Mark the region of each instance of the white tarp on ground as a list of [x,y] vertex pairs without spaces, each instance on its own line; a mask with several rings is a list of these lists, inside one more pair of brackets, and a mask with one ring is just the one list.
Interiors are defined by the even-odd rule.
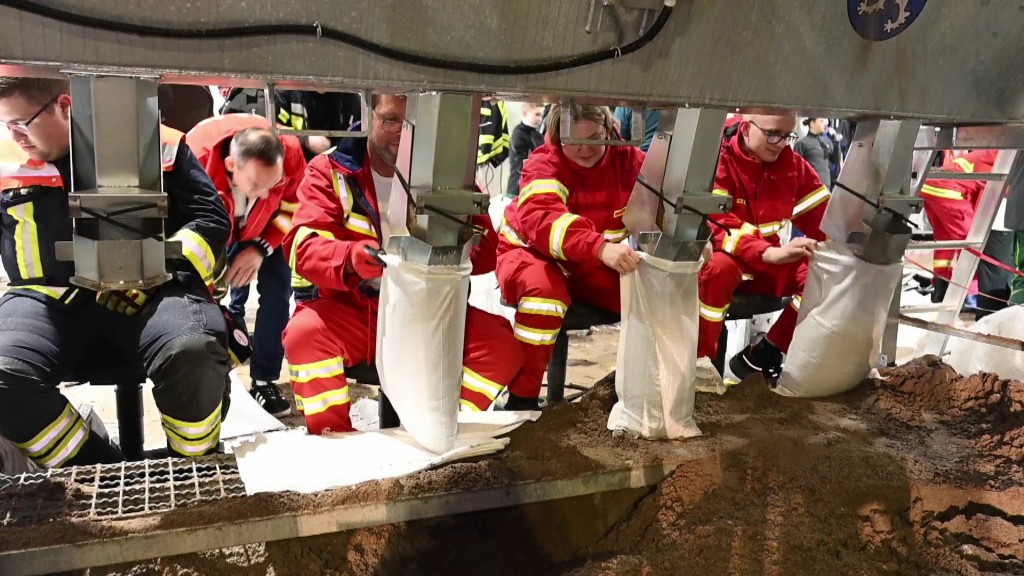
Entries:
[[387,255],[379,306],[376,363],[382,387],[409,433],[424,447],[438,454],[449,453],[455,446],[463,369],[462,360],[466,312],[471,266],[468,262],[460,266],[428,266],[403,261],[395,255]]
[[[1024,352],[951,336],[948,345],[949,354],[947,363],[962,375],[970,375],[980,372],[996,373],[1003,379],[1024,380]],[[1024,340],[1024,307],[1011,306],[983,318],[967,329],[972,332]]]
[[607,425],[610,430],[624,430],[650,439],[691,437],[701,434],[693,417],[696,388],[696,351],[698,312],[697,279],[701,262],[672,262],[641,253],[642,260],[636,271],[621,278],[622,307],[622,327],[619,343],[615,384],[618,400],[611,412]]
[[511,431],[526,421],[537,420],[539,412],[493,412],[458,412],[459,431],[451,450],[439,455],[423,448],[402,428],[378,431],[312,436],[298,430],[261,434],[240,444],[234,451],[247,494],[288,491],[308,493],[354,485],[365,481],[403,476],[457,460],[498,452],[508,445],[509,439],[498,437]]
[[830,242],[823,245],[816,251],[810,265],[795,332],[778,386],[773,390],[780,395],[799,397],[823,397],[847,392],[868,376],[876,365],[886,318],[892,297],[901,277],[902,265],[898,263],[884,266],[868,263],[858,258],[843,244]]

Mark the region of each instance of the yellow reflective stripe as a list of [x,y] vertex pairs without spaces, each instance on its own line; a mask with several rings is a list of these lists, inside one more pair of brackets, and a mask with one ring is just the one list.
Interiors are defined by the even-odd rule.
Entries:
[[557,300],[552,299],[528,297],[523,297],[520,301],[517,308],[519,312],[537,315],[557,316],[564,319],[567,309],[567,305]]
[[48,468],[55,468],[61,466],[71,459],[75,457],[87,440],[89,435],[89,428],[83,419],[79,418],[69,432],[65,435],[63,440],[58,444],[48,456],[36,460],[37,463]]
[[625,228],[614,230],[607,230],[603,232],[603,235],[606,240],[613,243],[617,243],[622,241],[629,237],[629,230]]
[[296,395],[297,402],[301,399],[302,409],[305,415],[309,416],[321,413],[332,407],[347,404],[350,400],[348,386],[346,385],[338,389],[326,391],[316,395],[308,397],[303,397]]
[[550,345],[554,343],[560,331],[559,329],[538,329],[532,328],[516,323],[514,327],[514,333],[516,338],[521,341],[529,344],[538,345]]
[[809,194],[799,201],[794,209],[793,217],[796,218],[808,212],[829,199],[831,195],[827,187],[823,186]]
[[965,200],[962,192],[954,190],[937,187],[926,183],[922,188],[921,194],[941,198],[955,200]]
[[200,456],[205,454],[216,448],[219,442],[220,426],[219,420],[217,424],[206,438],[195,440],[190,440],[182,438],[172,431],[166,428],[168,444],[171,449],[178,454],[189,456]]
[[290,267],[294,270],[296,267],[296,256],[298,248],[302,243],[306,239],[311,235],[318,235],[330,239],[335,239],[335,236],[330,232],[319,230],[304,226],[302,226],[297,229],[294,240],[292,244],[292,250],[289,259]]
[[484,106],[486,107],[481,107],[481,108],[480,112],[482,116],[488,116],[492,115],[492,110],[488,107]]
[[283,213],[280,213],[272,219],[272,223],[277,229],[286,234],[291,230],[292,226],[292,219],[287,215]]
[[162,424],[165,430],[175,433],[184,439],[191,439],[195,440],[203,438],[220,425],[222,406],[219,404],[212,413],[201,421],[191,422],[176,419],[162,413]]
[[348,214],[351,210],[352,204],[351,196],[349,193],[349,189],[348,184],[344,177],[336,170],[332,170],[331,174],[333,189],[338,196],[343,208],[344,213]]
[[299,205],[296,201],[296,203],[282,201],[280,205],[280,210],[293,214],[297,211]]
[[515,231],[509,228],[503,228],[501,231],[501,235],[512,244],[519,247],[525,246],[525,244],[518,236]]
[[291,379],[294,383],[304,383],[316,379],[333,377],[344,374],[344,362],[342,356],[337,356],[325,360],[304,364],[293,364],[289,366],[289,372]]
[[799,312],[802,301],[802,295],[795,295],[792,299],[790,305],[794,310]]
[[699,304],[699,313],[701,317],[708,321],[718,323],[723,322],[726,318],[726,314],[729,307],[728,304],[722,307],[714,307],[701,302]]
[[743,273],[741,277],[742,280],[745,281],[753,280],[755,277],[755,275],[747,273]]
[[290,115],[285,109],[281,109],[278,114],[278,120],[283,124],[288,125],[290,117]]
[[955,260],[933,260],[933,266],[935,269],[944,268],[951,268],[954,266]]
[[464,366],[463,373],[463,379],[462,386],[485,396],[493,402],[505,387],[495,382],[483,377],[474,371]]
[[958,157],[953,159],[953,162],[961,168],[964,173],[973,173],[975,170],[975,165],[963,157]]
[[723,251],[730,254],[734,254],[739,245],[740,241],[742,237],[757,232],[757,228],[749,223],[743,223],[740,229],[730,229],[729,233],[723,241]]
[[46,295],[52,298],[59,300],[64,296],[68,289],[67,287],[55,287],[40,285],[21,285],[17,286],[11,286],[9,290],[14,290],[23,289],[35,291]]
[[358,233],[369,236],[373,238],[377,238],[377,233],[373,226],[371,221],[368,217],[352,212],[350,212],[345,222],[345,228]]
[[291,286],[293,289],[298,288],[307,288],[312,286],[311,282],[307,280],[297,273],[293,271],[291,277]]
[[42,277],[43,273],[40,257],[40,249],[38,237],[38,228],[34,218],[34,203],[28,202],[8,209],[8,213],[16,220],[15,239],[16,253],[20,276],[24,279]]
[[777,222],[773,222],[761,224],[757,225],[758,229],[762,236],[768,236],[776,234],[783,229],[785,225],[785,221]]
[[561,199],[563,203],[567,203],[569,193],[567,188],[559,181],[552,179],[543,179],[539,180],[535,180],[522,189],[519,199],[519,205],[522,206],[533,196],[540,194],[556,194]]
[[720,188],[716,188],[712,190],[712,195],[715,195],[731,197],[731,194],[727,190]]
[[561,216],[557,219],[552,226],[549,239],[550,244],[549,249],[552,256],[561,260],[567,260],[563,250],[564,246],[565,237],[572,222],[578,219],[579,215],[569,213]]
[[77,413],[71,405],[67,404],[65,408],[57,418],[33,438],[23,443],[16,443],[16,446],[30,457],[36,457],[48,451],[57,440],[62,437],[67,430],[80,418]]
[[460,406],[461,410],[478,412],[483,411],[483,410],[470,401],[465,399],[460,399]]
[[208,242],[201,235],[190,229],[181,229],[169,239],[181,241],[183,254],[201,276],[204,283],[208,285],[212,284],[214,279],[213,275],[215,260],[212,250]]

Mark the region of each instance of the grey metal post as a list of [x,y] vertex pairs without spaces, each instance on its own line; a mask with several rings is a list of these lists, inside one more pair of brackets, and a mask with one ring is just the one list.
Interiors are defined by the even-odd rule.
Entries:
[[[160,191],[162,179],[159,111],[157,104],[157,84],[155,80],[124,77],[73,76],[71,80],[72,94],[72,160],[74,192],[69,199],[74,226],[73,243],[57,243],[58,258],[75,261],[75,275],[71,282],[84,287],[99,290],[113,289],[148,288],[162,284],[171,277],[166,270],[166,257],[180,251],[177,245],[166,244],[160,240],[163,234],[163,220],[167,215],[167,197]],[[130,211],[115,217],[120,226],[95,217],[126,210]]]

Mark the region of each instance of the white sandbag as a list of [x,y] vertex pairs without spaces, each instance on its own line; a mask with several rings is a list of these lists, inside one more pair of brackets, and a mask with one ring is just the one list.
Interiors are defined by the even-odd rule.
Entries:
[[799,397],[822,397],[847,392],[867,377],[876,365],[886,318],[893,294],[901,276],[902,264],[879,265],[866,262],[858,258],[844,244],[831,242],[821,245],[812,258],[795,332],[778,385],[774,390],[780,395]]
[[469,262],[459,266],[428,266],[403,261],[395,255],[384,256],[387,265],[383,277],[379,305],[376,364],[383,390],[390,400],[406,430],[424,447],[438,454],[447,452],[453,448],[456,435],[463,368],[462,363],[467,301],[471,268]]
[[[966,339],[950,337],[948,347],[949,353],[947,363],[962,375],[970,375],[980,372],[994,373],[1005,379],[1024,380],[1024,352],[1012,350]],[[1011,306],[985,317],[967,329],[972,332],[1024,340],[1024,307]]]
[[618,350],[615,385],[618,399],[609,416],[608,425],[609,430],[624,430],[650,439],[692,437],[701,433],[693,418],[696,387],[696,351],[698,316],[697,279],[700,262],[673,262],[641,254],[642,260],[636,271],[621,278],[622,324]]

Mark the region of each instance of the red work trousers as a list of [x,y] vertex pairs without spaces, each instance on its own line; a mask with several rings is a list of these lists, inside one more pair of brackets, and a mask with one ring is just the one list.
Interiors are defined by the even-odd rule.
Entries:
[[[922,192],[921,197],[924,202],[924,209],[934,232],[934,240],[943,241],[965,240],[967,236],[974,218],[977,198],[966,198],[956,199],[939,197]],[[935,250],[934,255],[934,261],[933,266],[935,275],[946,280],[951,279],[954,265],[959,256],[960,250]],[[976,278],[972,283],[971,287],[976,289],[977,283]]]
[[698,288],[699,298],[699,312],[698,357],[716,358],[719,340],[730,302],[735,292],[749,293],[775,297],[796,296],[767,334],[769,341],[784,352],[788,350],[796,323],[800,302],[807,275],[807,261],[801,261],[779,266],[760,265],[755,272],[737,258],[724,252],[715,251],[711,260],[700,271]]
[[[291,382],[298,410],[304,415],[309,434],[321,434],[329,431],[340,432],[353,430],[350,418],[350,399],[344,367],[369,363],[375,361],[377,317],[376,305],[368,306],[365,300],[325,297],[300,305],[284,332],[284,347],[290,370]],[[467,313],[463,361],[464,365],[461,397],[463,409],[486,410],[520,370],[522,358],[508,322],[504,318],[469,307]]]
[[509,386],[510,393],[526,398],[539,398],[543,377],[552,353],[555,341],[564,321],[565,313],[574,299],[614,312],[620,312],[620,281],[618,273],[608,267],[592,268],[579,275],[572,274],[573,264],[563,263],[571,273],[568,277],[554,261],[540,257],[527,249],[519,248],[500,255],[497,262],[497,276],[502,296],[508,305],[517,305],[514,333],[521,346],[524,361],[522,370]]

